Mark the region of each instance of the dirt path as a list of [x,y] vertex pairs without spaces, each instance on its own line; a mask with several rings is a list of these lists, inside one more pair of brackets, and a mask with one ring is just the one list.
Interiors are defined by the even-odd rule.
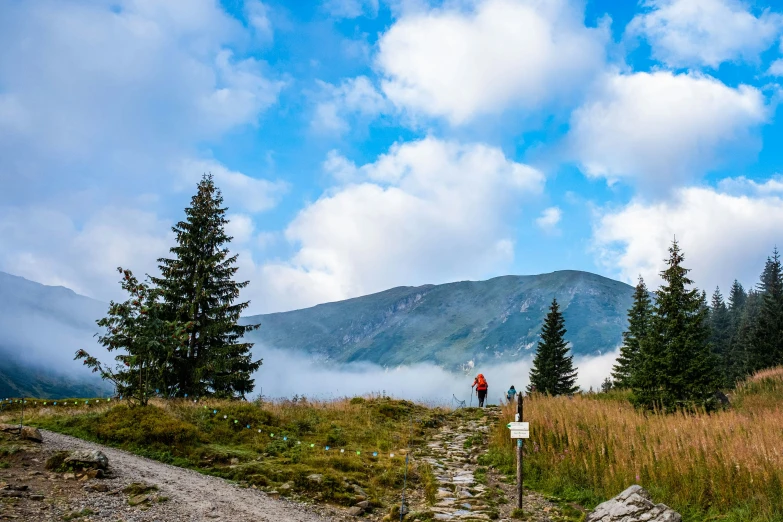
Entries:
[[[499,421],[500,408],[490,407],[484,410],[485,415],[480,418],[467,420],[454,416],[440,430],[429,444],[424,459],[431,464],[438,483],[437,501],[430,509],[434,514],[435,520],[492,520],[509,521],[515,502],[513,485],[504,482],[498,474],[479,465],[478,457],[487,451],[488,431]],[[540,522],[554,522],[560,519],[558,508],[539,494],[527,491],[524,500],[525,520]]]
[[[79,485],[79,489],[86,493],[69,498],[67,509],[41,509],[39,517],[33,520],[62,520],[62,511],[78,512],[86,509],[94,513],[76,519],[87,521],[137,522],[168,521],[230,521],[235,522],[264,521],[321,522],[339,519],[324,510],[270,497],[260,491],[236,486],[224,480],[133,455],[127,452],[102,446],[71,437],[42,430],[44,441],[42,458],[49,451],[83,449],[87,450],[98,449],[108,456],[112,478],[100,480],[96,479]],[[117,492],[132,482],[143,482],[156,485],[159,489],[153,501],[137,507],[129,506],[128,496]],[[91,484],[110,483],[108,492],[90,491]],[[51,474],[50,480],[61,480],[61,474]],[[155,500],[162,497],[167,500],[161,502]]]

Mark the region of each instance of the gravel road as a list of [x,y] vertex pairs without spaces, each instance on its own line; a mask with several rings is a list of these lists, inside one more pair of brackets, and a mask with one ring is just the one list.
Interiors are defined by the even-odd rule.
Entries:
[[144,482],[157,485],[160,490],[160,495],[168,497],[168,501],[154,504],[145,510],[130,507],[122,495],[108,495],[104,493],[94,493],[79,500],[81,506],[98,512],[90,520],[123,520],[127,522],[150,522],[154,521],[189,522],[229,520],[233,522],[261,521],[321,522],[339,520],[328,513],[317,508],[270,497],[264,493],[253,489],[241,488],[219,478],[203,475],[197,472],[165,464],[118,450],[64,435],[42,430],[45,449],[50,450],[98,449],[108,457],[113,479],[108,479],[113,489],[121,488],[133,482]]

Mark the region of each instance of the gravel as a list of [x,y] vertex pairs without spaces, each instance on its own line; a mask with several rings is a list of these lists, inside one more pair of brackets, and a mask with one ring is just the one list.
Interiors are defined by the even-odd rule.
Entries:
[[229,520],[233,522],[267,521],[318,522],[338,520],[329,513],[314,507],[271,497],[260,491],[248,488],[242,488],[219,478],[203,475],[197,472],[165,464],[118,450],[64,435],[42,430],[45,448],[51,450],[101,450],[108,458],[113,478],[106,481],[113,492],[133,482],[143,482],[156,485],[159,489],[156,496],[169,497],[165,502],[149,502],[144,509],[129,506],[125,495],[94,492],[78,500],[75,511],[87,508],[97,513],[88,517],[92,521],[158,522],[192,522]]

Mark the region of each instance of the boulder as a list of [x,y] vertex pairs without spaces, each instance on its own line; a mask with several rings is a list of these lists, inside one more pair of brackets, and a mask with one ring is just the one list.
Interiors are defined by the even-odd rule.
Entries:
[[354,506],[354,507],[349,508],[348,513],[351,516],[357,517],[363,514],[364,513],[364,509],[358,506]]
[[20,435],[22,439],[28,440],[39,443],[43,443],[43,439],[42,435],[38,429],[33,427],[27,426],[23,426]]
[[585,522],[681,522],[681,515],[664,504],[654,504],[648,492],[639,485],[633,485],[612,499],[597,506],[594,511],[586,517]]
[[86,469],[99,469],[106,470],[108,467],[108,459],[103,452],[96,450],[77,450],[72,452],[64,461],[64,464],[77,468]]

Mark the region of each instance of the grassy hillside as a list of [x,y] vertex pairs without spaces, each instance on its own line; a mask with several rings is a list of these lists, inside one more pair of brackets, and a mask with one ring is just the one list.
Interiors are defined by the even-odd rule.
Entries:
[[[602,394],[552,398],[536,396],[524,401],[524,419],[531,424],[531,436],[525,447],[525,485],[592,507],[635,483],[649,490],[657,502],[662,502],[679,511],[687,522],[708,520],[770,522],[783,520],[783,453],[780,449],[783,428],[783,368],[758,373],[733,393],[731,409],[709,415],[701,413],[665,416],[645,415],[634,410],[623,393]],[[514,468],[514,447],[504,423],[497,426],[491,451],[484,461],[511,474]],[[515,408],[506,407],[505,422],[511,421]]]
[[553,298],[557,298],[563,311],[568,331],[566,338],[572,343],[575,354],[592,354],[613,350],[621,341],[621,334],[626,326],[626,313],[631,304],[633,287],[593,274],[575,271],[560,271],[536,276],[505,276],[478,282],[463,282],[415,287],[401,287],[371,295],[296,311],[243,318],[244,323],[260,323],[262,328],[249,335],[249,339],[262,345],[308,352],[337,362],[368,361],[390,366],[427,361],[455,369],[471,360],[478,364],[499,360],[507,361],[528,355],[535,344],[547,310]]
[[[367,496],[373,505],[388,507],[389,495],[398,496],[404,481],[406,451],[423,443],[426,434],[439,425],[445,412],[404,401],[376,397],[313,403],[303,400],[270,403],[159,401],[145,408],[127,406],[104,400],[67,399],[56,404],[29,399],[26,405],[25,423],[126,449],[155,459],[233,480],[266,491],[276,491],[284,496],[347,505],[355,504],[357,495]],[[429,468],[421,462],[408,469],[408,488],[424,490],[431,475]],[[18,421],[21,403],[7,404],[0,417],[3,422]]]

